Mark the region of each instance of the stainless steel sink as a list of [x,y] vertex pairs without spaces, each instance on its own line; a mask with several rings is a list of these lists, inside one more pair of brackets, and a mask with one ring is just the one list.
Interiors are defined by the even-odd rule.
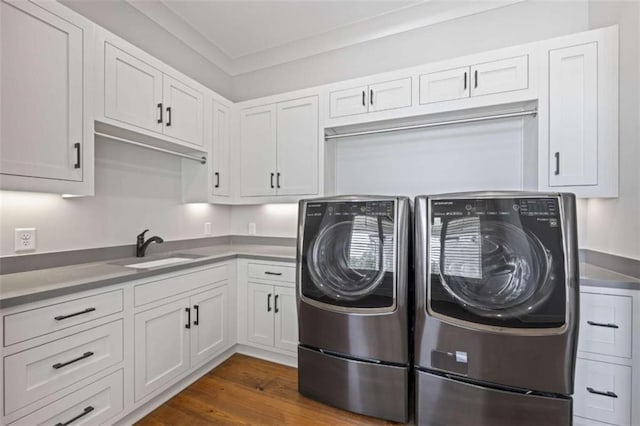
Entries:
[[149,269],[178,264],[190,261],[205,256],[198,255],[175,253],[170,254],[155,256],[148,258],[130,258],[110,263],[113,264],[134,269]]

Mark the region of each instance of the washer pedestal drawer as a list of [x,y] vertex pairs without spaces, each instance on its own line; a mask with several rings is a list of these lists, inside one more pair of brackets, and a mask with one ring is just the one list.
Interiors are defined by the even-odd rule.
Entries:
[[466,425],[491,426],[534,426],[545,425],[570,426],[572,416],[572,400],[568,398],[556,398],[530,395],[476,385],[417,370],[416,375],[416,424],[434,426]]
[[299,392],[310,398],[345,410],[398,422],[406,423],[409,418],[409,368],[374,363],[343,358],[299,346],[298,353]]

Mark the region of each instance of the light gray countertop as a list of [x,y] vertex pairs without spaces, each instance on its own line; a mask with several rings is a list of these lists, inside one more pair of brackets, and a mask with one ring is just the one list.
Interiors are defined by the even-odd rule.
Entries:
[[584,287],[601,287],[625,289],[640,290],[640,279],[618,273],[587,263],[580,263],[580,285]]
[[[239,257],[263,260],[295,262],[296,248],[288,246],[248,245],[229,245],[225,244],[177,251],[148,256],[144,258],[131,258],[89,263],[0,275],[0,307],[6,307],[35,301],[67,294],[135,280],[155,275],[167,273]],[[135,269],[121,266],[130,263],[136,263],[180,255],[201,256],[176,264],[148,269]]]

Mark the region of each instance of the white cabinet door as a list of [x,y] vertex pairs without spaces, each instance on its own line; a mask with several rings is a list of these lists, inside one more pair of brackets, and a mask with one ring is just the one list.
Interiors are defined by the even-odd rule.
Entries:
[[229,304],[228,285],[223,286],[203,292],[191,297],[191,306],[192,310],[191,315],[192,322],[191,335],[191,367],[194,367],[209,359],[223,350],[226,346],[228,342],[228,308]]
[[577,358],[576,364],[574,402],[574,415],[615,425],[629,425],[631,421],[631,403],[633,399],[631,381],[631,367]]
[[380,111],[411,106],[411,77],[392,81],[369,85],[369,112]]
[[202,146],[204,137],[203,114],[204,102],[202,93],[165,74],[163,76],[163,96],[165,113],[163,134],[197,146]]
[[0,81],[2,93],[0,148],[0,173],[10,175],[74,181],[82,181],[82,165],[79,159],[83,149],[83,33],[82,29],[46,10],[42,7],[30,2],[9,2],[1,1],[0,6],[1,23],[0,28]]
[[212,155],[213,173],[213,180],[212,191],[214,196],[229,196],[230,184],[230,163],[231,159],[230,154],[229,122],[230,118],[228,108],[216,102],[213,102],[212,119],[213,127],[212,136],[213,134],[211,157]]
[[276,171],[276,108],[275,104],[241,110],[240,115],[241,175],[241,196],[255,196],[276,195],[275,175]]
[[353,88],[332,92],[330,94],[330,114],[331,118],[360,114],[368,112],[368,86],[362,86],[360,87]]
[[478,64],[471,67],[471,96],[485,95],[525,89],[528,87],[528,55],[518,57]]
[[424,104],[465,98],[469,97],[470,90],[469,87],[469,76],[470,70],[468,66],[459,68],[425,74],[420,76],[420,104]]
[[163,76],[162,72],[129,54],[107,43],[105,47],[105,62],[104,66],[105,80],[105,88],[104,105],[106,117],[148,130],[162,133],[164,119],[166,118],[163,113]]
[[549,51],[549,186],[598,185],[598,51],[597,42]]
[[250,342],[270,346],[274,346],[274,291],[273,286],[249,282],[247,288],[247,307],[248,311],[247,326],[247,340]]
[[305,195],[318,193],[318,100],[317,96],[277,103],[277,170],[276,183],[278,195]]
[[189,299],[186,298],[136,314],[134,319],[135,355],[134,367],[135,387],[135,397],[136,401],[165,384],[189,369],[190,364],[189,353],[189,333],[186,310],[189,306]]
[[298,341],[298,326],[295,288],[275,286],[275,299],[274,303],[275,323],[275,347],[294,352],[297,351]]

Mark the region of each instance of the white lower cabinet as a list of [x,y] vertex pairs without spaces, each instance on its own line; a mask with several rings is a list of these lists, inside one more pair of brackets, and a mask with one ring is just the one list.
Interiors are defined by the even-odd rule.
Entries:
[[110,375],[66,396],[43,408],[20,419],[11,425],[22,426],[47,425],[85,425],[104,424],[123,410],[123,370],[118,370]]
[[631,402],[632,398],[631,387],[631,367],[603,362],[578,358],[576,368],[576,378],[574,400],[574,415],[616,425],[631,425]]
[[228,342],[228,295],[228,285],[225,283],[209,290],[176,300],[135,314],[135,397],[137,401],[193,368],[226,349]]
[[296,309],[295,288],[250,282],[247,287],[248,301],[248,321],[247,340],[252,343],[279,348],[288,351],[296,351],[298,342],[297,313]]

